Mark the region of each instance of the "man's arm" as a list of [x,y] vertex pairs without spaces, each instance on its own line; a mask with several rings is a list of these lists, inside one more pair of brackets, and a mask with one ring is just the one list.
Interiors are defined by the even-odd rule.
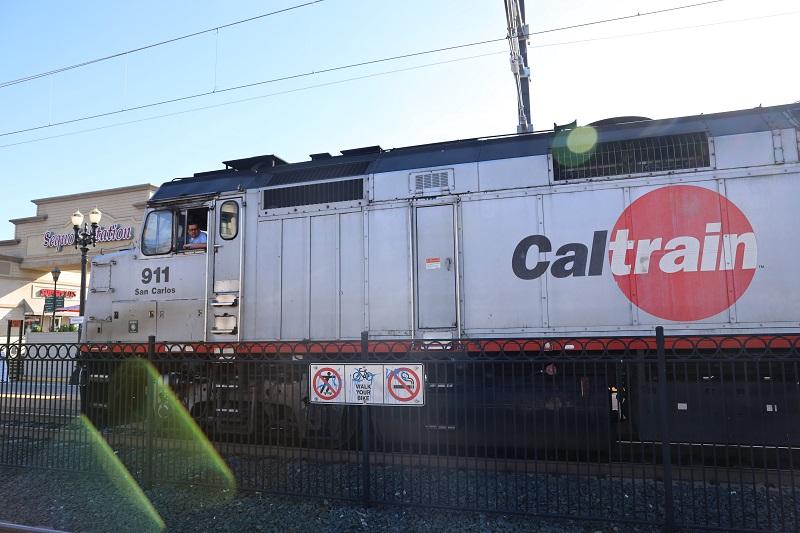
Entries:
[[207,246],[207,234],[204,232],[200,232],[193,242],[187,243],[184,247],[184,249],[205,249]]

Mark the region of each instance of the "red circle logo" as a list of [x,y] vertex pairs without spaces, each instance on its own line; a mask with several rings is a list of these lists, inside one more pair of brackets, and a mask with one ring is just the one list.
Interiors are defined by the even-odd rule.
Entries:
[[725,197],[711,190],[696,186],[679,185],[660,188],[643,195],[624,210],[612,230],[608,253],[609,265],[619,288],[632,303],[651,315],[673,321],[695,321],[713,316],[727,309],[746,291],[752,280],[757,266],[757,247],[753,229],[743,212]]

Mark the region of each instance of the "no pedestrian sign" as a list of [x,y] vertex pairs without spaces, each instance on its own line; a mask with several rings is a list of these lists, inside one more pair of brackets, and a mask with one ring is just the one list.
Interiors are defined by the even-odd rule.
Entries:
[[339,399],[345,397],[342,393],[344,384],[342,379],[343,369],[343,365],[335,365],[333,366],[313,366],[312,370],[313,376],[311,381],[312,385],[312,401],[326,402],[331,403],[343,403]]
[[309,364],[310,388],[311,403],[326,404],[424,406],[424,368],[422,364],[348,364],[330,365],[319,363]]

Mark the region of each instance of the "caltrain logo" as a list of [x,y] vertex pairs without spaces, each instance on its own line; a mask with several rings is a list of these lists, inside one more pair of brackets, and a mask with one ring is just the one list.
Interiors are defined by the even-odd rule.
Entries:
[[522,239],[515,249],[511,264],[515,275],[522,279],[536,279],[548,272],[555,278],[601,276],[607,264],[621,292],[635,305],[656,317],[673,321],[695,321],[713,316],[727,309],[746,291],[752,280],[757,266],[757,242],[751,224],[741,210],[725,197],[711,190],[695,186],[678,185],[660,188],[641,196],[622,212],[612,230],[609,242],[607,230],[594,231],[591,246],[581,243],[566,243],[557,248],[553,262],[540,259],[539,253],[551,253],[554,246],[545,235],[531,235]]

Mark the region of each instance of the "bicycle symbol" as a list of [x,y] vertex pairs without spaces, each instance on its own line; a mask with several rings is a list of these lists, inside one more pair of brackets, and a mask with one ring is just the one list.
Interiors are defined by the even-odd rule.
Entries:
[[358,383],[362,381],[362,380],[367,381],[371,383],[375,376],[375,374],[362,367],[357,369],[352,375],[352,379],[354,383]]

